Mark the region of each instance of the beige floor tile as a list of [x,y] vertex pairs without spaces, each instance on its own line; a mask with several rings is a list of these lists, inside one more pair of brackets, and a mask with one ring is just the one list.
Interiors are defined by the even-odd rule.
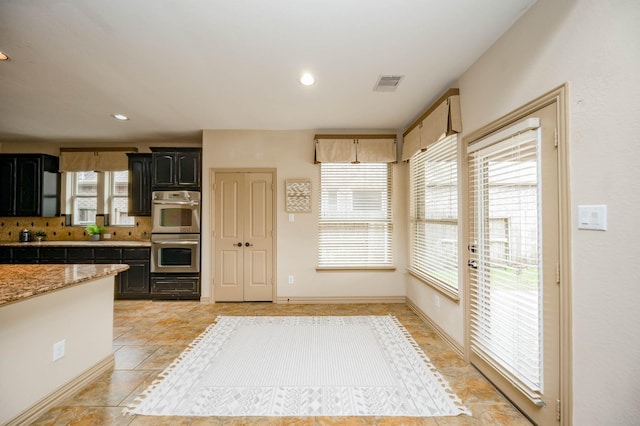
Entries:
[[122,346],[114,352],[115,362],[115,369],[126,370],[134,369],[157,351],[158,347],[156,346],[146,346],[128,345],[126,346]]

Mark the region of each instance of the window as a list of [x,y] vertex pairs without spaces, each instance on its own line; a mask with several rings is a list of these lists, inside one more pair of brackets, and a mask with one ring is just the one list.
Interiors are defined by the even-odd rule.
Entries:
[[318,268],[392,268],[392,232],[391,199],[392,165],[387,163],[322,163],[320,183],[319,255]]
[[428,150],[418,152],[410,158],[410,252],[409,269],[411,273],[436,286],[453,296],[458,295],[458,177],[457,134],[445,138],[430,146]]
[[106,172],[80,171],[66,173],[70,188],[69,207],[72,214],[72,225],[83,226],[96,223],[96,214],[110,214],[109,225],[134,225],[134,218],[127,215],[128,207],[128,171]]

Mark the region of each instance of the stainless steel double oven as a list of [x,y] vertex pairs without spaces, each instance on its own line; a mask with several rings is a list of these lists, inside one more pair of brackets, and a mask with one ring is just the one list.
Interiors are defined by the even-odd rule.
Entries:
[[199,284],[200,262],[200,222],[201,196],[200,192],[174,190],[176,191],[153,191],[152,206],[151,266],[151,274],[152,294],[174,298],[194,298],[199,297],[200,289]]

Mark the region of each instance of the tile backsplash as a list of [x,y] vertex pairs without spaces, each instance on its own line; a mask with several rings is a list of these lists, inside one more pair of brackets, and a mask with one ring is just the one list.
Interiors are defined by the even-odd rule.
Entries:
[[[26,228],[32,233],[32,240],[35,240],[35,231],[46,231],[45,241],[63,241],[88,240],[89,236],[84,227],[74,226],[65,226],[65,216],[59,217],[0,217],[0,241],[18,241],[20,231]],[[134,226],[106,226],[105,234],[111,234],[111,240],[120,241],[130,241],[149,240],[151,235],[151,230],[152,224],[151,217],[135,217],[136,223]]]

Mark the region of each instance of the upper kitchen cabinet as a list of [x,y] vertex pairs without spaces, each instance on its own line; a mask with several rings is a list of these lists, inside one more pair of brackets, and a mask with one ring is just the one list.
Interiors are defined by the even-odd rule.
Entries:
[[128,216],[151,216],[151,207],[152,191],[151,187],[152,169],[152,154],[129,153],[128,158],[129,184],[128,197]]
[[60,184],[59,161],[58,157],[42,154],[0,154],[0,216],[32,216],[51,217],[60,215]]
[[201,182],[201,148],[150,148],[152,152],[152,190],[173,190],[177,189],[200,190]]

